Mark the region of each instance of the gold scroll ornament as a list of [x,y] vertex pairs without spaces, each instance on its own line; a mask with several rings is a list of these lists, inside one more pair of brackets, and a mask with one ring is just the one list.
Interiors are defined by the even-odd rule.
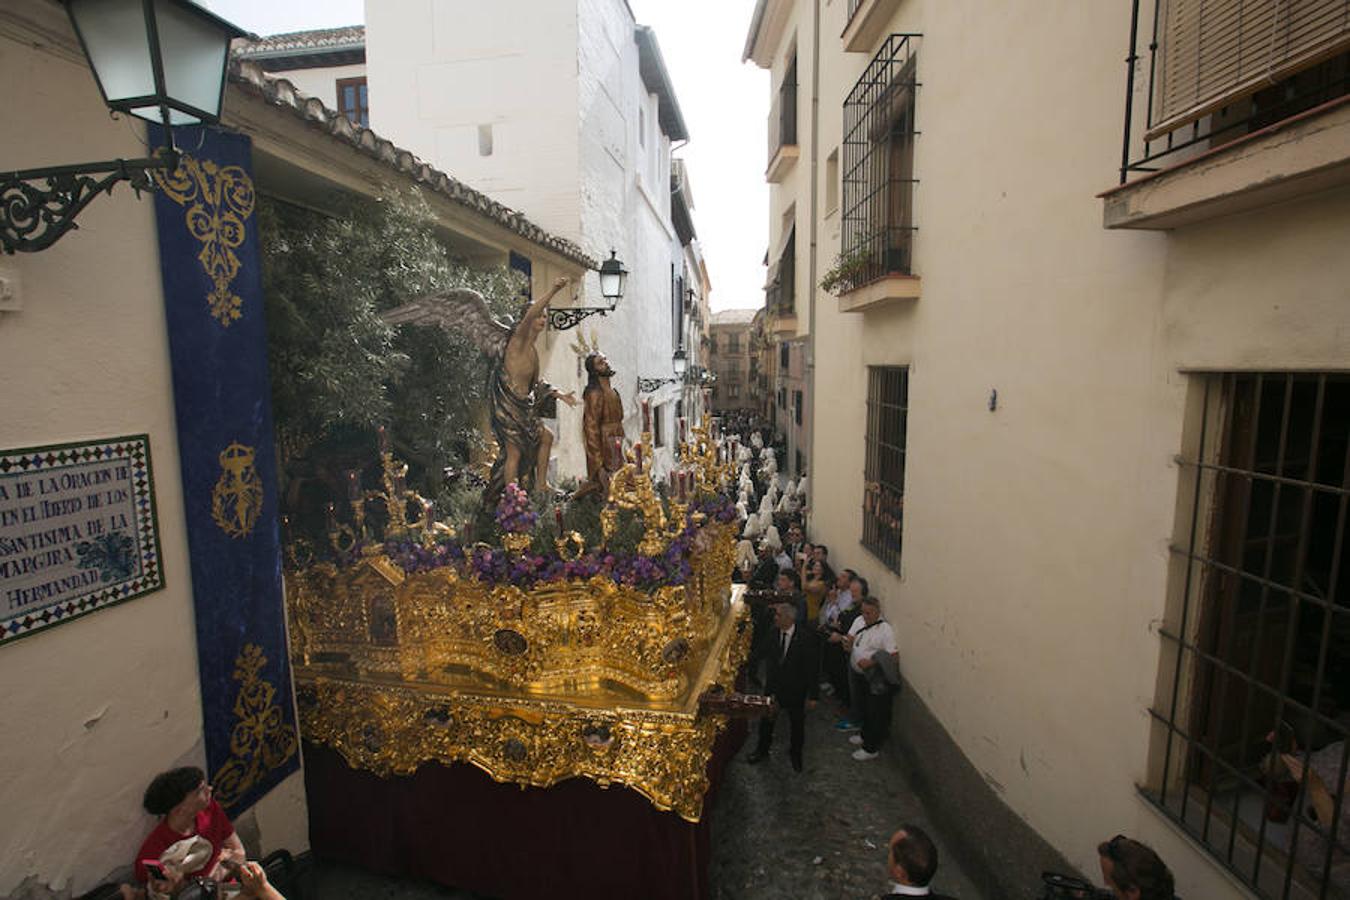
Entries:
[[186,209],[185,219],[188,232],[203,245],[197,258],[214,287],[207,298],[211,315],[224,327],[241,318],[243,300],[230,289],[242,263],[234,251],[243,244],[246,236],[246,221],[253,213],[256,199],[254,185],[247,172],[240,166],[221,167],[212,160],[199,160],[189,154],[183,154],[178,168],[171,173],[155,173],[156,183],[166,196]]
[[231,758],[211,778],[221,805],[230,806],[270,772],[280,767],[297,752],[296,732],[285,721],[281,707],[276,702],[276,687],[261,675],[268,661],[258,644],[246,644],[236,661],[233,678],[241,684],[232,710],[237,720],[231,734],[230,745]]

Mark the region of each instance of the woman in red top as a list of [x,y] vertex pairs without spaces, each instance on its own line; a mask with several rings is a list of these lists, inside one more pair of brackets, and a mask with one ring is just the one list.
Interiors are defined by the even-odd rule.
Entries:
[[[245,863],[246,855],[241,842],[226,814],[212,796],[212,788],[201,769],[194,767],[183,767],[159,774],[149,785],[143,799],[144,808],[152,814],[162,816],[161,820],[146,838],[136,856],[134,867],[136,880],[156,893],[172,895],[191,877],[204,876],[224,881],[229,875],[228,867]],[[195,871],[182,873],[165,870],[167,880],[152,876],[146,869],[144,861],[156,861],[168,847],[179,841],[194,836],[200,836],[211,843],[212,852],[205,864]]]

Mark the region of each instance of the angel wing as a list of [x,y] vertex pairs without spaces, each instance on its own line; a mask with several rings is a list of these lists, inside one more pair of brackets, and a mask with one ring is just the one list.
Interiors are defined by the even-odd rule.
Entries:
[[379,314],[383,320],[392,325],[412,324],[426,326],[438,326],[447,331],[465,334],[486,356],[502,357],[512,329],[493,317],[482,295],[470,289],[460,288],[415,299]]

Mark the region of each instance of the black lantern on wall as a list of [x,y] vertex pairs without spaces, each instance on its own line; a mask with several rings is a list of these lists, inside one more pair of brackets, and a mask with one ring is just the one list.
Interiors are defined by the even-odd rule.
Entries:
[[628,272],[617,258],[616,251],[612,250],[610,258],[604,261],[598,269],[601,295],[610,302],[608,307],[574,307],[549,310],[549,325],[556,330],[568,330],[592,315],[605,315],[615,310],[618,302],[623,296]]
[[216,123],[219,119],[226,78],[230,41],[246,32],[187,0],[66,0],[66,10],[108,108],[166,126],[167,144],[148,158],[50,167],[13,172],[0,178],[0,244],[7,253],[41,251],[77,226],[74,220],[95,195],[125,180],[138,192],[152,189],[152,172],[175,170],[180,157],[173,145],[171,126]]
[[684,382],[687,369],[687,356],[683,346],[674,352],[672,360],[674,372],[674,377],[658,378],[638,378],[637,383],[639,392],[650,393],[665,385]]

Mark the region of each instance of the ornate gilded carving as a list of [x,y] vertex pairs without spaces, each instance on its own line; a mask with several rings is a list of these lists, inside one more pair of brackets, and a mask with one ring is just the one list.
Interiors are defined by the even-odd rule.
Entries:
[[228,806],[240,797],[269,772],[283,765],[298,750],[295,732],[285,721],[281,707],[275,701],[277,688],[261,675],[268,661],[258,644],[246,644],[236,661],[233,678],[241,684],[232,709],[237,720],[231,735],[230,746],[231,758],[213,776],[216,795],[221,803]]
[[459,684],[466,676],[532,693],[598,689],[610,683],[648,700],[670,700],[688,688],[694,669],[725,615],[735,537],[728,526],[708,522],[702,530],[687,583],[644,591],[600,575],[584,581],[548,582],[527,590],[510,585],[491,586],[448,566],[406,575],[384,554],[364,556],[347,569],[324,563],[287,575],[287,590],[293,655],[297,664],[340,670],[347,667],[428,683]]
[[600,784],[624,784],[645,796],[660,810],[672,810],[688,821],[699,821],[707,788],[706,767],[716,736],[725,725],[724,717],[698,715],[698,697],[715,685],[729,688],[748,653],[750,630],[738,627],[745,609],[738,601],[730,606],[695,682],[674,703],[614,703],[597,707],[595,697],[527,696],[400,682],[384,683],[323,675],[311,670],[297,673],[304,736],[337,749],[350,765],[382,775],[410,774],[426,761],[471,763],[499,781],[546,787],[571,777],[586,777]]
[[176,169],[170,173],[155,172],[155,182],[165,195],[186,209],[186,223],[189,233],[203,245],[197,258],[206,274],[213,281],[213,288],[207,298],[211,315],[225,327],[242,317],[242,299],[230,289],[242,263],[234,251],[243,244],[246,236],[246,222],[254,210],[255,192],[252,180],[241,166],[220,167],[211,160],[201,161],[185,153]]
[[264,489],[261,479],[254,468],[255,449],[234,441],[219,454],[221,474],[212,491],[212,516],[219,528],[232,538],[241,539],[251,534],[260,516],[264,498]]
[[[406,556],[407,572],[385,554],[385,544],[366,543],[348,565],[316,564],[287,573],[287,599],[304,736],[338,749],[351,765],[384,775],[410,773],[425,761],[471,762],[498,780],[542,787],[575,776],[633,787],[657,805],[695,822],[701,814],[709,754],[724,718],[700,713],[699,698],[714,688],[730,689],[749,649],[745,610],[731,587],[735,534],[731,524],[701,511],[689,516],[686,500],[721,491],[732,468],[704,426],[680,450],[678,492],[666,503],[655,488],[640,443],[612,480],[605,517],[624,507],[641,513],[645,530],[638,552],[649,558],[672,551],[681,558],[679,576],[644,590],[617,570],[584,578],[542,580],[529,587],[483,579],[471,564],[422,567]],[[391,508],[392,533],[425,546],[443,532],[429,513],[418,523],[401,517],[405,502],[419,501],[403,486],[400,466],[382,445],[386,492],[353,491],[352,551],[363,529],[364,501],[379,499]],[[560,533],[554,542],[559,557],[576,559],[586,552],[580,535]],[[342,552],[342,532],[330,510],[329,539]],[[491,549],[465,547],[455,552],[472,555]],[[515,536],[522,551],[531,534]]]

